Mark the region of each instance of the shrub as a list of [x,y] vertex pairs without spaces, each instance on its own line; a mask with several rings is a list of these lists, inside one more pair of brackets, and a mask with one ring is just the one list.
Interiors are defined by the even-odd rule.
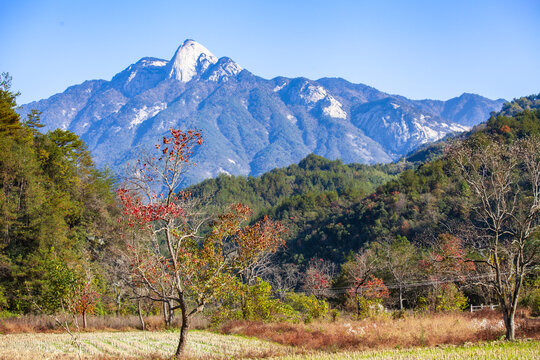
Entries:
[[525,289],[525,293],[523,297],[521,302],[524,306],[528,307],[531,311],[531,316],[540,316],[540,278],[536,278],[532,283],[530,282],[526,285]]
[[300,293],[286,293],[285,299],[286,303],[295,310],[305,315],[305,319],[316,319],[324,317],[328,311],[329,307],[328,303],[324,300],[316,298],[313,294],[308,296],[304,294]]
[[428,293],[427,297],[421,297],[419,300],[421,310],[436,312],[463,310],[468,306],[468,298],[459,290],[455,284],[443,284],[436,287]]
[[346,304],[349,309],[354,310],[358,319],[377,316],[385,312],[384,306],[382,304],[383,299],[389,297],[389,292],[382,279],[371,276],[369,280],[365,281],[357,278],[354,285],[347,290],[347,300]]
[[403,319],[407,318],[408,315],[406,311],[404,310],[396,310],[392,312],[392,317],[394,320]]
[[341,314],[340,314],[339,310],[335,309],[331,309],[333,310],[330,310],[330,315],[332,322],[336,322],[339,318]]
[[374,318],[387,313],[382,303],[382,298],[377,298],[369,299],[365,297],[360,295],[356,295],[354,299],[349,297],[348,302],[348,307],[352,309],[354,308],[356,319]]
[[230,297],[212,314],[211,321],[212,325],[218,325],[228,320],[238,320],[261,321],[265,322],[285,320],[298,320],[299,314],[289,305],[284,303],[279,300],[272,297],[271,288],[269,283],[257,277],[255,285],[237,284],[237,288],[232,291]]

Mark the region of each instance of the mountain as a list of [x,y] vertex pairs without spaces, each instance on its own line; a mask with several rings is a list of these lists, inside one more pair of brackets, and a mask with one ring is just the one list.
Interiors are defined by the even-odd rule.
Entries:
[[489,113],[500,109],[505,100],[490,100],[477,95],[467,94],[447,101],[411,100],[401,96],[391,95],[362,84],[353,84],[343,79],[327,78],[316,80],[279,77],[268,80],[254,75],[227,57],[218,58],[202,45],[187,39],[177,50],[170,61],[146,57],[117,74],[110,81],[92,80],[70,87],[64,92],[43,100],[23,105],[21,113],[36,109],[42,112],[41,118],[46,130],[57,128],[68,129],[80,135],[87,144],[99,166],[109,165],[114,169],[136,156],[139,147],[154,145],[171,127],[202,129],[205,143],[193,158],[199,165],[191,171],[186,183],[191,183],[223,173],[246,175],[258,175],[274,168],[296,163],[311,152],[332,159],[341,159],[345,162],[376,163],[392,162],[423,144],[435,141],[450,133],[466,131],[473,125],[486,120]]

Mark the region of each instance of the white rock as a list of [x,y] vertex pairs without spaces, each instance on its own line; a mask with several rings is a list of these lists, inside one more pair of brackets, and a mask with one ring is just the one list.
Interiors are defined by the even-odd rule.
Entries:
[[134,119],[130,122],[129,129],[131,129],[136,126],[140,124],[146,120],[154,116],[167,107],[167,103],[158,103],[149,109],[146,105],[139,109],[132,109],[136,113]]
[[170,77],[183,82],[187,82],[197,75],[205,71],[210,65],[215,64],[218,60],[210,51],[200,44],[192,40],[186,40],[178,49],[169,64],[170,68],[168,76]]
[[324,108],[323,109],[323,113],[328,116],[334,118],[340,118],[345,119],[347,118],[347,114],[342,108],[342,104],[334,98],[333,97],[329,95],[328,98],[330,105]]

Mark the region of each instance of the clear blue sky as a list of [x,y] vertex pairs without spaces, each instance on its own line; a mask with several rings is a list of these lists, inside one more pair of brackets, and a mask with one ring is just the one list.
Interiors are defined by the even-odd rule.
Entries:
[[540,92],[540,0],[494,1],[385,1],[296,0],[194,1],[136,1],[96,0],[90,1],[0,0],[0,71],[8,71],[13,77],[13,88],[22,92],[19,103],[45,98],[87,79],[108,79],[142,57],[151,56],[170,59],[178,46],[187,38],[192,38],[205,46],[218,57],[228,56],[255,74],[267,78],[278,76],[318,78],[323,77],[342,77],[352,82],[368,84],[384,91],[416,99],[423,98],[447,99],[465,92],[473,92],[492,98],[512,98]]

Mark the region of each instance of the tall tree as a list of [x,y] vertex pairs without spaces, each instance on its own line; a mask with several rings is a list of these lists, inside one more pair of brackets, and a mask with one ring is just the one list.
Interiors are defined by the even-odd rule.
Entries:
[[455,145],[449,152],[457,167],[458,172],[470,188],[470,199],[476,236],[472,237],[470,243],[476,254],[469,259],[476,263],[479,270],[490,275],[481,283],[493,289],[499,301],[503,313],[507,340],[515,340],[515,330],[514,319],[524,278],[538,261],[540,246],[540,139],[537,135],[508,144],[496,141],[468,141]]
[[418,258],[416,248],[405,237],[399,236],[395,239],[385,238],[381,242],[372,244],[377,257],[381,263],[381,267],[387,270],[399,288],[399,304],[400,310],[403,310],[404,295],[403,295],[406,283],[418,277]]
[[269,252],[275,252],[283,242],[280,236],[284,228],[266,217],[252,225],[245,225],[251,214],[250,208],[236,203],[210,223],[210,229],[204,237],[198,232],[208,218],[192,208],[188,193],[177,193],[183,175],[190,163],[190,157],[196,146],[203,144],[199,132],[190,130],[185,132],[171,128],[171,136],[163,138],[162,143],[156,146],[157,155],[148,154],[139,160],[135,169],[126,180],[126,186],[117,190],[123,205],[125,220],[132,230],[125,234],[133,271],[133,280],[146,289],[148,298],[171,305],[170,312],[179,309],[181,314],[181,330],[176,356],[180,357],[184,355],[188,331],[192,317],[203,310],[207,303],[225,294],[240,277],[241,273]]

